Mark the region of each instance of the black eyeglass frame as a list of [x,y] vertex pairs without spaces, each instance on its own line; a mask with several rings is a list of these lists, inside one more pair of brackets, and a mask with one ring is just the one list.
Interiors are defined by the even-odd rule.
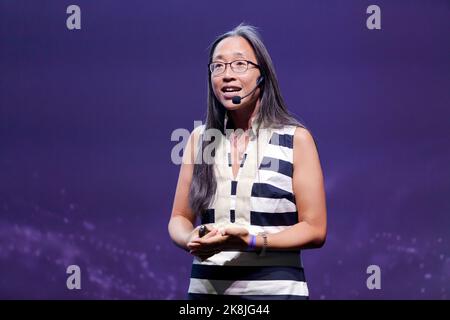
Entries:
[[[248,69],[248,64],[250,64],[261,70],[261,67],[257,64],[251,61],[242,59],[238,59],[230,62],[212,62],[208,64],[208,69],[212,76],[213,75],[218,75],[222,74],[226,72],[227,65],[230,65],[230,67],[233,72],[240,73],[245,73]],[[237,72],[233,69],[231,65],[238,61],[243,61],[247,63],[247,67],[245,71],[241,72]],[[214,74],[213,71],[212,69],[211,71],[211,65],[215,64],[216,63],[221,63],[225,65],[224,71],[218,74]]]

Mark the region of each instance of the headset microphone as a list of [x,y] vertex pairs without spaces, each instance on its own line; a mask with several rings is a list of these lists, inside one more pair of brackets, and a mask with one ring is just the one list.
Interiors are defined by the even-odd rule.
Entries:
[[242,99],[246,98],[247,97],[253,93],[259,86],[264,80],[264,76],[260,76],[257,81],[254,89],[244,96],[243,97],[237,96],[232,97],[232,103],[235,104],[240,104]]

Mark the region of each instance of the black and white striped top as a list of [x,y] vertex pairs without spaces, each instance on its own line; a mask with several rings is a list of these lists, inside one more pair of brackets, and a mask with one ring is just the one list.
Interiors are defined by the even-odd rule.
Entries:
[[[231,162],[231,144],[228,136],[224,136],[223,141],[216,150],[215,159],[227,159],[223,161],[217,161],[214,166],[217,183],[217,190],[211,206],[202,215],[202,223],[222,227],[232,225],[245,226],[251,234],[257,234],[261,232],[276,233],[298,222],[298,214],[292,185],[293,163],[293,139],[296,126],[285,126],[279,129],[261,128],[257,136],[256,122],[253,118],[249,142],[236,178],[233,177]],[[259,256],[256,252],[244,251],[223,251],[203,261],[194,256],[188,294],[190,299],[238,298],[251,299],[308,299],[308,288],[305,278],[299,251],[268,251],[265,256]],[[204,126],[196,128],[202,134]]]

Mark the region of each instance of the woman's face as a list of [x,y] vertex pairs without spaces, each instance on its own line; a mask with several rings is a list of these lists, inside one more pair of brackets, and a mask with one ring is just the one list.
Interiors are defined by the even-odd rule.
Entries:
[[[237,96],[243,96],[249,93],[255,88],[257,80],[260,75],[259,69],[252,64],[248,64],[248,69],[243,73],[237,73],[232,70],[229,63],[224,72],[217,75],[211,74],[211,80],[214,94],[226,109],[231,110],[242,109],[254,104],[259,97],[260,91],[258,87],[254,93],[246,98],[242,99],[240,104],[233,104],[232,97]],[[257,64],[256,57],[252,47],[243,37],[237,36],[224,38],[220,43],[218,43],[213,53],[212,62],[219,62],[228,63],[237,60],[247,60]]]

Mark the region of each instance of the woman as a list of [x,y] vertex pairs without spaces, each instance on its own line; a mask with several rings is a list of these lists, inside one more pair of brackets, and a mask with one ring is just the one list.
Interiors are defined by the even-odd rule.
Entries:
[[[300,249],[320,247],[324,244],[326,236],[326,206],[322,172],[316,147],[311,134],[288,113],[280,91],[271,58],[254,27],[241,24],[231,31],[217,38],[211,46],[208,69],[208,106],[206,124],[195,129],[191,135],[184,153],[169,226],[170,236],[177,245],[194,255],[188,298],[195,299],[229,298],[258,299],[307,299],[309,295],[300,255]],[[208,147],[213,146],[209,161],[204,158]],[[202,226],[195,227],[197,216],[202,220]],[[219,134],[213,134],[214,140],[208,136],[211,131]]]

